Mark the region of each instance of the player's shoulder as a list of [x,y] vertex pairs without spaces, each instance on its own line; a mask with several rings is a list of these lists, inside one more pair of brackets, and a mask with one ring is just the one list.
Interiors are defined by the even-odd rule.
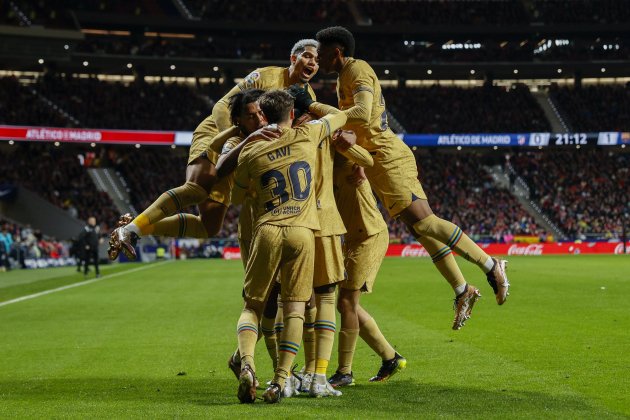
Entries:
[[350,58],[347,64],[348,69],[350,73],[358,74],[359,73],[374,73],[374,71],[370,65],[365,61],[360,59]]
[[273,79],[277,78],[285,69],[281,67],[273,66],[258,68],[248,74],[243,80],[243,85],[248,88],[258,85],[267,81]]
[[243,137],[239,135],[228,138],[228,139],[224,144],[222,150],[221,149],[221,154],[226,154],[241,143],[244,139],[244,137]]

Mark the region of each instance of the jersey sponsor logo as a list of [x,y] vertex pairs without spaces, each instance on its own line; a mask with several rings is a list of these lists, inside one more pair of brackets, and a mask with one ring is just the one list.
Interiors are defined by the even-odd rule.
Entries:
[[246,85],[248,85],[249,86],[254,84],[260,77],[261,76],[259,72],[255,71],[246,76],[245,81]]
[[307,122],[306,124],[321,124],[322,122],[322,120],[318,119],[316,120],[312,120]]
[[221,151],[221,154],[226,154],[230,152],[233,148],[232,146],[225,144],[227,145],[224,145]]

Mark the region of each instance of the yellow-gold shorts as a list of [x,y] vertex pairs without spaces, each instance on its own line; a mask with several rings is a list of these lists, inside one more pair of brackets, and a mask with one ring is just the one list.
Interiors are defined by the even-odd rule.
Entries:
[[311,297],[313,285],[314,251],[314,235],[312,230],[304,227],[282,226],[263,224],[256,229],[252,240],[246,267],[244,290],[244,296],[249,299],[259,301],[265,301],[275,278],[280,272],[281,292],[281,301],[308,301]]
[[371,293],[374,283],[389,244],[389,234],[387,229],[361,240],[354,241],[350,238],[344,242],[343,246],[345,259],[345,267],[347,275],[347,279],[340,284],[340,287],[350,290],[360,290],[367,293]]

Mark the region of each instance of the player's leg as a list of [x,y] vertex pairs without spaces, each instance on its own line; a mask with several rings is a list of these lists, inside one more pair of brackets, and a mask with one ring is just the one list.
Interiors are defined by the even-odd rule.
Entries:
[[[507,293],[508,282],[505,276],[505,262],[494,259],[489,256],[455,225],[434,215],[428,203],[427,198],[418,180],[418,173],[415,158],[409,148],[400,142],[393,142],[380,148],[378,153],[374,156],[375,164],[373,168],[366,168],[365,172],[373,188],[379,196],[391,215],[398,216],[409,226],[416,237],[425,237],[432,238],[444,244],[440,249],[447,247],[453,249],[467,259],[475,263],[487,273],[488,280],[497,292],[497,301],[502,304]],[[455,277],[458,273],[451,273],[450,277]]]
[[[216,179],[215,165],[203,154],[189,161],[186,171],[186,180],[185,184],[165,192],[145,210],[131,221],[131,215],[123,215],[119,221],[119,226],[111,235],[109,253],[110,259],[115,259],[121,250],[131,259],[135,259],[135,243],[139,237],[152,234],[163,234],[182,233],[182,226],[191,225],[191,232],[196,230],[193,227],[197,221],[192,214],[190,218],[174,217],[169,217],[192,205],[200,203],[207,199],[209,194]],[[156,233],[155,224],[162,221]]]
[[279,248],[282,240],[281,228],[270,225],[262,225],[257,230],[252,241],[251,252],[247,264],[244,286],[244,293],[245,305],[237,324],[237,331],[238,345],[241,361],[241,372],[239,376],[239,386],[237,396],[241,402],[250,403],[255,402],[256,392],[256,382],[254,356],[255,348],[259,333],[259,323],[264,307],[264,303],[269,293],[273,280],[277,274],[281,255]]
[[[414,235],[431,238],[442,243],[441,252],[448,253],[454,249],[459,255],[472,262],[482,269],[496,296],[497,303],[503,304],[507,296],[509,285],[505,270],[507,261],[494,258],[487,254],[455,224],[440,218],[433,214],[427,200],[419,199],[414,201],[400,213],[400,217],[410,228]],[[471,291],[467,294],[476,294]]]
[[340,392],[333,389],[327,381],[327,369],[331,356],[336,330],[335,295],[336,285],[345,279],[342,247],[340,236],[335,235],[324,237],[315,237],[315,276],[313,280],[317,312],[315,323],[316,345],[316,365],[310,390],[310,395],[315,397],[328,396],[340,396]]
[[382,363],[378,373],[369,380],[371,382],[378,382],[386,380],[393,375],[406,367],[406,359],[398,353],[385,338],[376,322],[368,312],[359,305],[357,309],[360,327],[360,336],[370,347],[373,351],[381,357]]
[[281,288],[280,283],[274,282],[269,296],[265,305],[261,321],[260,328],[264,338],[265,344],[273,365],[274,371],[277,366],[278,354],[278,345],[277,338],[278,336],[275,331],[275,322],[278,309],[278,298]]
[[330,377],[328,381],[333,387],[350,386],[354,385],[352,365],[357,339],[359,335],[359,320],[357,310],[361,293],[360,289],[352,290],[340,286],[337,306],[341,320],[341,326],[338,339],[338,367],[335,373]]
[[279,358],[277,367],[271,383],[263,395],[266,402],[271,403],[278,402],[282,396],[288,397],[297,394],[297,383],[291,375],[291,367],[298,350],[303,328],[305,304],[312,294],[312,286],[314,254],[313,255],[314,239],[313,232],[309,229],[298,227],[283,227],[285,235],[282,248],[281,294],[284,310],[284,328],[279,339]]
[[317,311],[315,298],[315,294],[313,292],[310,299],[307,303],[305,310],[305,318],[303,334],[302,338],[305,363],[303,367],[300,391],[305,392],[309,392],[316,366],[316,341],[315,324]]

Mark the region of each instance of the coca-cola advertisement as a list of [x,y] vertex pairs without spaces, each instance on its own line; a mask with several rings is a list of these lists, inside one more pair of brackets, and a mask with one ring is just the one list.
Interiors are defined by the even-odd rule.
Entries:
[[[587,243],[565,242],[563,243],[514,244],[480,244],[486,253],[493,255],[524,255],[533,256],[548,255],[593,254],[624,254],[624,248],[623,243],[613,243],[591,242]],[[410,257],[428,257],[428,254],[421,245],[417,244],[401,245],[393,244],[388,247],[387,256]],[[630,253],[630,241],[626,245],[626,253]]]
[[[624,248],[623,243],[607,243],[593,242],[587,243],[565,242],[563,243],[514,244],[479,244],[485,252],[491,255],[523,255],[530,256],[553,255],[605,254],[624,254]],[[391,257],[430,257],[427,251],[419,244],[409,244],[405,245],[397,244],[391,244],[388,248],[386,256]],[[223,252],[223,259],[241,259],[240,249],[236,247],[226,247]],[[626,254],[630,254],[630,241],[626,245]]]

